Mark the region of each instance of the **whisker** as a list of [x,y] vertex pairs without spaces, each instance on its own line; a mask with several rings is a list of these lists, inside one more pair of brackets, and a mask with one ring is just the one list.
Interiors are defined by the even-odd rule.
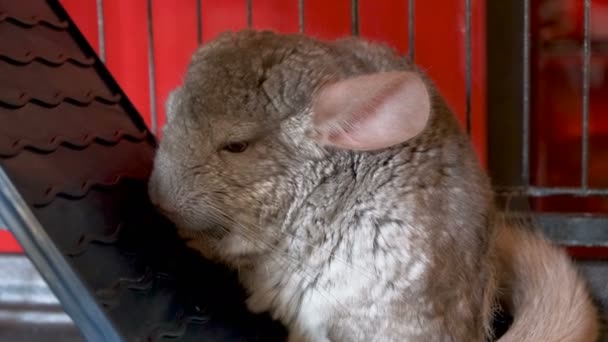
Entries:
[[[293,240],[296,240],[305,244],[310,247],[312,247],[328,253],[328,258],[342,263],[353,270],[356,271],[374,281],[376,278],[373,274],[361,267],[348,260],[336,255],[336,253],[329,248],[313,244],[301,237],[286,231],[276,231],[274,232],[270,232],[271,237],[275,238],[279,238],[283,235],[289,237]],[[207,205],[217,211],[224,218],[238,225],[244,229],[251,231],[251,229],[245,226],[232,217],[228,215],[212,203],[207,200]],[[249,223],[256,228],[263,229],[258,225],[253,223]],[[274,246],[268,244],[268,247],[273,248],[273,250],[278,251]]]
[[[273,255],[274,258],[280,257],[279,262],[285,262],[289,265],[296,268],[294,272],[309,280],[314,280],[320,271],[315,275],[308,271],[306,267],[300,263],[298,259],[291,256],[287,253],[273,246],[269,243],[259,239],[256,239],[249,235],[239,232],[244,237],[253,243],[260,242],[266,245],[274,251],[278,251],[278,255]],[[310,288],[316,291],[329,301],[334,302],[338,306],[345,310],[347,308],[336,298],[328,293],[323,293],[324,291],[317,287],[312,287]],[[250,229],[246,227],[211,204],[209,207],[217,212],[215,214],[220,214],[238,225],[245,230],[250,231]]]
[[[307,267],[301,263],[298,259],[291,256],[285,251],[279,249],[267,242],[253,237],[243,231],[235,232],[253,243],[262,243],[278,253],[272,253],[270,257],[282,264],[286,262],[287,270],[291,269],[293,274],[301,276],[298,287],[303,288],[304,280],[308,280],[309,284],[308,289],[314,291],[326,299],[331,306],[335,306],[344,311],[349,311],[348,307],[326,290],[317,286],[311,286],[310,282],[314,282],[321,271],[316,269],[314,274],[309,271]],[[209,207],[213,211],[205,213],[220,223],[222,219],[227,219],[240,227],[249,234],[252,230],[241,223],[218,208],[212,203],[208,203]],[[296,291],[288,302],[294,302],[299,294],[303,295],[305,293]],[[228,229],[220,224],[217,227],[227,232],[233,232]],[[345,261],[341,261],[346,265],[351,267],[354,266]],[[240,273],[240,268],[237,264],[237,274]],[[377,317],[384,317],[383,314]],[[271,287],[268,291],[272,291]]]

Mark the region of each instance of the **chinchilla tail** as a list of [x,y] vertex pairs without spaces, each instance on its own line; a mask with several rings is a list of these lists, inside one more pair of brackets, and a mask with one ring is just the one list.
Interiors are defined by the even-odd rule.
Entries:
[[498,341],[503,342],[547,342],[560,341],[567,342],[588,341],[592,342],[599,340],[599,318],[598,311],[592,300],[586,284],[567,254],[561,249],[554,245],[537,232],[515,223],[508,223],[504,221],[498,234],[497,247],[499,266],[499,286],[506,297],[502,300],[507,306],[513,318],[513,323],[507,331]]

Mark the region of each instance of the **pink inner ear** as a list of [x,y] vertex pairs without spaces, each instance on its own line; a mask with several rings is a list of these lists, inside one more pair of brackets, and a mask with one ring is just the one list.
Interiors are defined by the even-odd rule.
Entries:
[[426,85],[420,76],[413,72],[384,72],[355,77],[337,82],[324,87],[318,94],[313,106],[313,137],[322,144],[342,148],[361,151],[387,148],[404,142],[420,134],[426,126],[431,111],[430,98]]

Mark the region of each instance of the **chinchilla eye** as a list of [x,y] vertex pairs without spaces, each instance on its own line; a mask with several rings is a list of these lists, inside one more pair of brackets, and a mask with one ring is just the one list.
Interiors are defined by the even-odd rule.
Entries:
[[224,146],[223,149],[231,153],[241,153],[245,151],[248,147],[250,145],[246,142],[237,142],[233,143],[230,143]]

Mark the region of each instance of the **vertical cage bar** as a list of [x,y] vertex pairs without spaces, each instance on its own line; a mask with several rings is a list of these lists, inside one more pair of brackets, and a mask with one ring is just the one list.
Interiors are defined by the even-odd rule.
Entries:
[[196,9],[197,37],[197,43],[198,45],[202,44],[203,40],[202,35],[202,0],[196,0]]
[[246,11],[247,19],[247,26],[248,28],[252,28],[253,25],[252,20],[252,0],[247,0],[246,6],[247,5]]
[[409,57],[412,62],[415,58],[415,0],[408,0],[408,18],[409,52]]
[[298,9],[299,27],[299,31],[300,33],[304,33],[305,29],[305,13],[304,9],[305,5],[305,0],[298,0]]
[[151,131],[155,135],[157,132],[157,124],[156,101],[156,87],[155,70],[154,47],[153,18],[153,13],[152,0],[147,0],[147,12],[148,34],[148,60],[149,82],[150,113]]
[[591,0],[584,0],[584,16],[583,57],[583,63],[582,70],[583,74],[582,95],[582,131],[581,172],[581,188],[587,191],[588,185],[588,150],[589,128],[589,101],[590,79],[590,61],[591,57],[590,42],[590,16]]
[[351,31],[352,35],[357,36],[359,36],[359,4],[358,0],[351,0]]
[[471,27],[472,7],[471,0],[465,0],[465,82],[466,114],[466,130],[468,135],[470,136],[472,127],[471,116],[471,109],[472,87],[472,56]]
[[105,24],[104,19],[103,0],[96,0],[97,19],[98,33],[98,43],[99,57],[104,64],[106,60],[105,43]]
[[530,185],[530,168],[529,164],[530,138],[530,84],[531,80],[530,71],[530,66],[531,62],[530,58],[531,44],[531,30],[530,26],[531,22],[530,11],[530,0],[523,0],[523,34],[522,39],[523,47],[522,55],[523,59],[522,64],[523,69],[522,100],[522,145],[521,156],[522,174],[521,176],[523,185],[527,187]]

